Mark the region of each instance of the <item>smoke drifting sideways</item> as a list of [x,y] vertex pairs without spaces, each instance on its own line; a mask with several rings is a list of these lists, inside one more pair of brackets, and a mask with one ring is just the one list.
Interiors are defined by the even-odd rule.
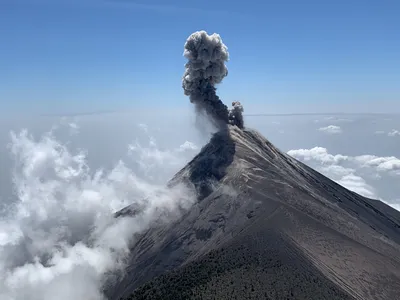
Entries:
[[221,129],[228,124],[236,125],[240,128],[244,127],[243,116],[243,108],[240,102],[232,102],[233,107],[230,111],[217,95],[215,85],[221,83],[224,78],[228,75],[228,70],[225,64],[229,58],[228,48],[222,41],[221,37],[216,33],[209,35],[204,31],[198,31],[189,36],[184,46],[184,57],[189,60],[185,65],[185,70],[182,81],[182,86],[184,90],[184,94],[190,97],[190,101],[196,105],[197,112],[206,114],[217,128]]

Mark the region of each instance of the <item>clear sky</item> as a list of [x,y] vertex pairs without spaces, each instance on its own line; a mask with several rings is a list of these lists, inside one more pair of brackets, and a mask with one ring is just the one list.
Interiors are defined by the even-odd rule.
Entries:
[[0,0],[0,111],[47,112],[53,113],[127,109],[146,106],[168,107],[172,108],[189,106],[189,99],[182,94],[181,79],[184,69],[183,46],[186,39],[192,32],[204,29],[209,33],[218,32],[230,51],[229,75],[219,87],[219,93],[226,103],[236,100],[244,101],[245,107],[262,107],[263,112],[269,112],[271,106],[277,105],[290,112],[301,106],[311,112],[318,106],[334,107],[338,104],[368,107],[372,102],[371,110],[400,111],[400,1],[341,0],[333,1],[307,0],[260,1],[205,0],[201,1],[155,0],[140,1],[120,0]]

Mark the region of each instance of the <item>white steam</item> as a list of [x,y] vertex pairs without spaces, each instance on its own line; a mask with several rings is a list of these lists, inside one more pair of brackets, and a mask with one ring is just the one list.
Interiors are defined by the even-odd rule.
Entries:
[[[16,201],[8,205],[5,216],[0,222],[0,300],[52,300],[56,299],[63,300],[94,300],[103,299],[102,286],[106,279],[105,274],[123,269],[124,259],[129,252],[129,246],[133,241],[134,234],[145,229],[165,212],[172,214],[190,206],[195,198],[189,191],[180,186],[170,189],[151,184],[138,176],[121,161],[112,170],[91,170],[87,163],[87,157],[84,151],[73,153],[49,133],[36,140],[26,130],[17,134],[11,133],[10,150],[14,158],[15,166],[13,173],[16,197]],[[115,218],[114,213],[132,202],[142,208],[142,212],[136,216]],[[182,155],[181,151],[188,151],[196,147],[188,142],[175,152]],[[177,158],[172,151],[168,157],[169,162]]]

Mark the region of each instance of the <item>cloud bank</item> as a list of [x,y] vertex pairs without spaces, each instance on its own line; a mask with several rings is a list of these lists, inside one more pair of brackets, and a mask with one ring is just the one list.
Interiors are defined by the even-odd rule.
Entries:
[[[352,156],[337,154],[330,154],[326,148],[320,147],[316,147],[309,149],[301,149],[291,150],[286,153],[309,165],[331,179],[345,187],[366,197],[382,200],[381,196],[371,183],[375,183],[384,175],[400,179],[400,159],[393,156],[381,157],[373,155],[366,155]],[[394,204],[396,199],[385,199],[385,201],[394,207],[399,207],[398,203]]]
[[[134,240],[135,233],[141,232],[167,212],[171,218],[177,217],[180,210],[189,208],[195,199],[193,192],[182,186],[167,189],[160,185],[151,184],[146,177],[140,177],[120,160],[111,170],[91,170],[87,163],[87,154],[84,150],[73,152],[67,146],[56,139],[50,131],[37,140],[26,130],[17,133],[11,133],[11,141],[9,147],[14,159],[13,179],[16,196],[14,202],[7,205],[4,218],[0,222],[0,299],[9,300],[29,299],[33,300],[76,299],[94,300],[103,299],[102,287],[109,272],[116,272],[123,269],[125,256],[129,253],[129,246]],[[170,152],[158,150],[155,141],[151,141],[150,151],[136,143],[134,147],[132,159],[136,158],[139,165],[146,161],[156,161],[157,168],[162,165],[166,168],[177,167],[181,161],[182,151],[193,151],[198,147],[187,141],[175,150]],[[132,203],[141,209],[141,213],[134,217],[114,218],[114,212]]]
[[387,136],[392,137],[396,137],[400,136],[400,131],[395,129],[390,130],[392,131],[386,132],[382,130],[379,130],[375,131],[375,134],[380,135],[386,134]]
[[388,134],[388,136],[392,137],[399,136],[400,136],[400,131],[398,130],[392,129]]
[[319,128],[318,130],[322,132],[324,132],[330,134],[337,134],[342,133],[342,131],[341,127],[334,125],[330,125],[328,126]]

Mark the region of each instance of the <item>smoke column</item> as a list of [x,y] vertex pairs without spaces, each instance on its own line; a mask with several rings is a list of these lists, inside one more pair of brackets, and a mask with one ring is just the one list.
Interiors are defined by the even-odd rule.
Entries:
[[239,101],[236,101],[232,102],[232,107],[229,112],[229,117],[230,123],[239,127],[239,128],[243,128],[244,127],[243,112],[244,111],[243,107]]
[[[242,128],[243,126],[243,119],[241,115],[243,108],[233,108],[234,113],[230,112],[227,107],[220,99],[216,93],[216,89],[215,85],[222,82],[223,78],[228,75],[228,70],[225,63],[229,58],[228,48],[223,43],[219,35],[215,33],[209,36],[205,31],[199,31],[190,35],[187,40],[184,47],[184,56],[189,60],[185,65],[185,70],[182,81],[182,86],[184,90],[184,94],[189,96],[191,102],[195,104],[198,111],[206,113],[217,127],[221,128],[230,123]],[[235,121],[242,120],[239,122]]]

